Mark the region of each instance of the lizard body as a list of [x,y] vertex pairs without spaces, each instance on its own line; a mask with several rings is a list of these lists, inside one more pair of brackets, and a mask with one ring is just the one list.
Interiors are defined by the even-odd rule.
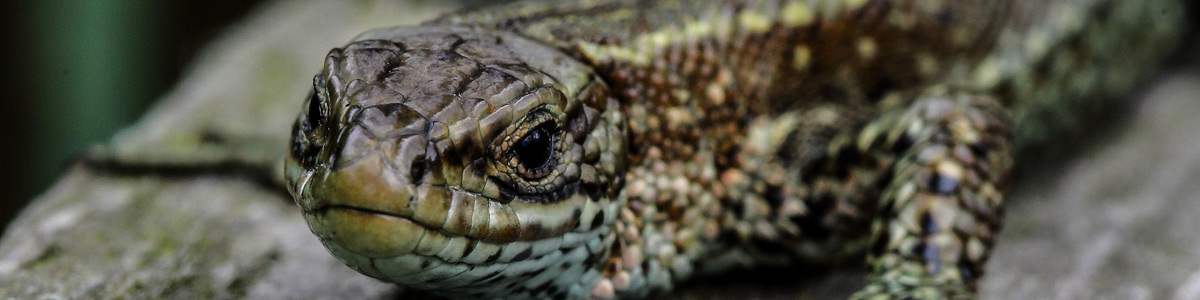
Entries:
[[1079,116],[1147,74],[1170,47],[1183,16],[1177,1],[630,1],[532,2],[448,15],[421,26],[375,29],[327,55],[325,70],[314,78],[314,90],[296,123],[286,170],[289,186],[312,229],[336,257],[363,274],[448,296],[516,298],[637,298],[660,293],[695,275],[754,265],[841,261],[866,255],[871,272],[867,286],[854,298],[970,299],[1000,225],[1012,153],[1082,126]]

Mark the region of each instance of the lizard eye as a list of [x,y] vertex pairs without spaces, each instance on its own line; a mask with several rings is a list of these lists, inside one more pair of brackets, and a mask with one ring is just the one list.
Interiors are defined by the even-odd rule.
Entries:
[[527,174],[534,174],[543,173],[542,171],[553,167],[553,142],[554,136],[552,132],[552,122],[546,122],[536,127],[525,134],[515,146],[513,150],[516,155],[521,168]]
[[562,162],[562,153],[564,145],[564,133],[553,112],[549,109],[543,107],[532,111],[509,132],[503,142],[498,161],[502,167],[503,172],[511,174],[510,182],[519,194],[538,194],[548,189],[555,184]]

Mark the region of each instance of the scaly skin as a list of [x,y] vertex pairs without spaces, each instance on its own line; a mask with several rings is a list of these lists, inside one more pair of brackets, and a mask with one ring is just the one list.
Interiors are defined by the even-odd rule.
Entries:
[[1142,78],[1171,46],[1182,19],[1180,3],[1168,0],[894,1],[840,1],[586,1],[578,3],[532,2],[446,16],[423,26],[372,30],[330,53],[296,124],[286,171],[292,191],[312,229],[335,256],[366,275],[452,297],[525,298],[638,298],[663,292],[690,276],[747,266],[798,262],[833,263],[866,256],[871,272],[866,287],[852,299],[970,299],[999,229],[1013,152],[1081,126],[1078,116]]

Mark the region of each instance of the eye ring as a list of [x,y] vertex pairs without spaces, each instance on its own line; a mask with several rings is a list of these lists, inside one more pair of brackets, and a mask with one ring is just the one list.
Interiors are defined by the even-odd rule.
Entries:
[[561,124],[557,107],[550,105],[543,105],[532,109],[497,138],[495,150],[493,176],[504,186],[511,187],[514,193],[529,196],[540,195],[557,189],[563,183],[562,168],[568,164],[567,148],[570,144],[566,135],[569,134]]

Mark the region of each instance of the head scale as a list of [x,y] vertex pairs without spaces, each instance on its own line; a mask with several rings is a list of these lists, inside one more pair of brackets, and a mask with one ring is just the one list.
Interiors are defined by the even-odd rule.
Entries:
[[625,121],[607,87],[589,67],[548,46],[515,35],[452,27],[388,28],[365,33],[346,47],[330,51],[323,72],[314,78],[314,89],[295,123],[286,173],[292,192],[312,230],[335,256],[356,270],[377,278],[453,296],[520,295],[543,297],[572,292],[597,277],[597,266],[614,234],[607,225],[613,220],[625,164]]

